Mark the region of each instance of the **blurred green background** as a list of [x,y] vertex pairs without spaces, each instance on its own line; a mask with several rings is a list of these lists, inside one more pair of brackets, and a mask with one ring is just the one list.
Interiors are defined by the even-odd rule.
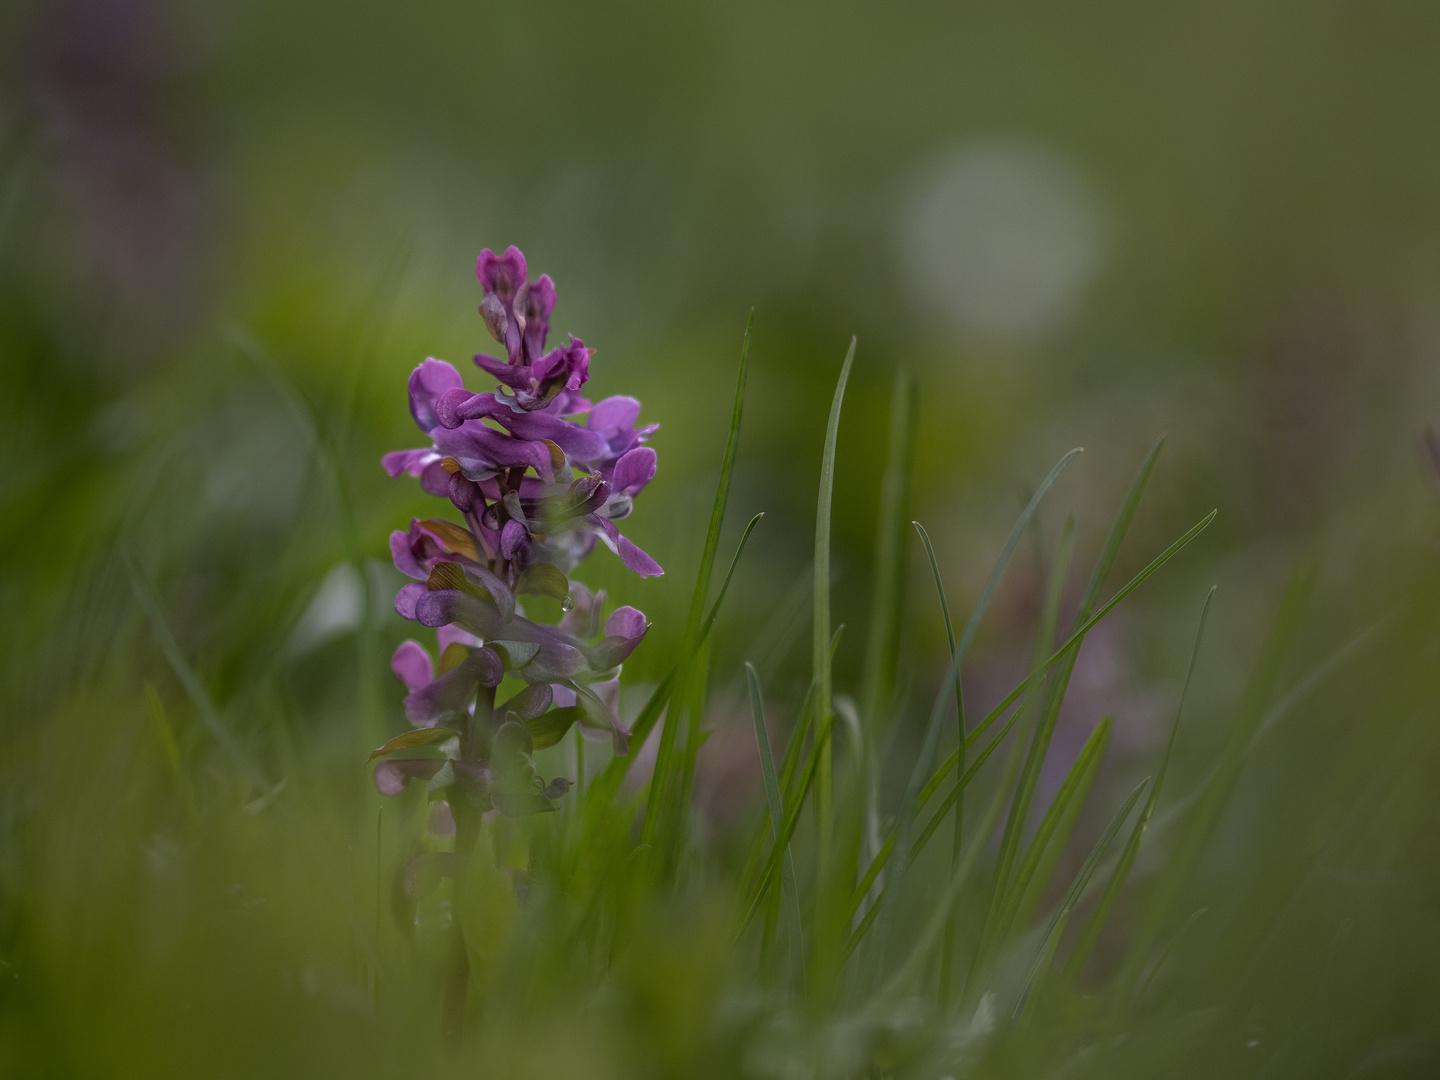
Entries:
[[[737,681],[744,658],[760,663],[786,724],[808,677],[808,569],[823,422],[849,336],[860,340],[840,433],[835,510],[835,621],[844,623],[837,689],[858,695],[891,382],[903,366],[921,385],[913,512],[934,535],[954,607],[967,611],[1026,496],[1061,452],[1085,446],[1043,518],[1048,545],[1072,508],[1088,563],[1146,446],[1170,435],[1116,580],[1215,506],[1216,525],[1089,642],[1058,737],[1070,758],[1101,711],[1118,724],[1099,819],[1154,765],[1205,588],[1221,586],[1176,769],[1198,778],[1215,758],[1284,582],[1300,564],[1318,568],[1318,592],[1289,681],[1399,605],[1405,640],[1290,723],[1245,776],[1205,879],[1257,921],[1199,923],[1193,998],[1157,1045],[1225,1044],[1197,1070],[1260,1069],[1231,1013],[1218,1036],[1204,1019],[1311,865],[1295,853],[1319,850],[1416,712],[1434,718],[1436,477],[1421,436],[1440,408],[1440,10],[1424,2],[727,4],[54,1],[5,6],[0,114],[0,1060],[11,1075],[318,1075],[407,1069],[407,1051],[370,1031],[364,962],[343,967],[351,927],[375,920],[374,796],[362,756],[404,722],[386,658],[408,629],[391,611],[385,537],[430,501],[378,467],[383,451],[419,444],[403,396],[407,372],[427,355],[457,363],[491,346],[478,315],[474,255],[514,243],[559,287],[554,326],[596,347],[590,395],[635,394],[656,422],[660,469],[626,531],[669,571],[642,582],[601,551],[578,576],[647,611],[655,629],[626,669],[639,694],[670,668],[689,601],[746,319],[755,308],[754,367],[723,553],[752,513],[766,511],[714,643],[712,739],[702,755],[700,836],[718,850],[757,807],[759,773]],[[1381,1053],[1381,1069],[1437,1066],[1440,877],[1433,866],[1435,738],[1424,735],[1388,808],[1395,847],[1380,894],[1356,893],[1283,955],[1329,956],[1329,977],[1283,962],[1245,1016],[1274,1071],[1343,1076]],[[1038,590],[1028,555],[998,597],[966,685],[983,706],[1023,676]],[[927,577],[913,558],[900,681],[924,702],[946,659]],[[165,709],[206,823],[197,849],[144,689]],[[729,962],[694,928],[642,964]],[[597,1057],[560,1042],[555,1070],[602,1070]],[[281,776],[288,824],[266,825]]]

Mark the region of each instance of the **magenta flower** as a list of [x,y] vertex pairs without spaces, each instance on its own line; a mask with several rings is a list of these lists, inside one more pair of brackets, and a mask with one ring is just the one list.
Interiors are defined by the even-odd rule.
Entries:
[[[405,686],[404,710],[416,734],[394,740],[397,749],[429,746],[429,758],[387,759],[376,768],[375,783],[387,795],[421,779],[455,811],[479,807],[519,814],[551,809],[569,782],[543,783],[527,757],[534,747],[552,745],[572,726],[614,741],[616,753],[625,753],[629,733],[618,718],[618,669],[649,630],[642,612],[621,606],[601,622],[604,594],[594,594],[568,576],[602,542],[630,569],[646,577],[664,573],[656,561],[621,534],[616,524],[632,513],[635,499],[655,476],[657,457],[647,443],[658,425],[638,426],[640,402],[617,395],[593,405],[581,395],[594,351],[573,335],[567,345],[545,351],[556,293],[548,275],[530,282],[525,257],[512,245],[502,256],[485,249],[477,261],[485,325],[506,350],[505,360],[479,353],[474,362],[499,385],[472,393],[451,364],[428,358],[409,377],[409,408],[430,446],[386,454],[382,462],[390,476],[414,475],[428,494],[447,499],[461,520],[418,518],[389,538],[394,565],[411,580],[395,597],[396,612],[437,632],[438,660],[419,641],[404,641],[392,659],[392,670]],[[543,625],[525,616],[521,597],[542,594],[569,602],[559,625]],[[523,680],[525,688],[497,705],[494,693],[507,674]]]

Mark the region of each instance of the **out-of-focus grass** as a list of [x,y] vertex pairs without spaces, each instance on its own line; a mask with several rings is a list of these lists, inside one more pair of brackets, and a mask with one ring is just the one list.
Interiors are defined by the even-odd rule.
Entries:
[[[256,4],[210,20],[158,5],[55,3],[7,13],[0,247],[0,1065],[7,1075],[741,1075],[1137,1075],[1426,1076],[1437,1067],[1437,605],[1436,500],[1412,467],[1411,445],[1437,404],[1432,321],[1436,159],[1424,108],[1437,94],[1430,10],[1073,8],[1042,5],[875,13],[633,6],[614,14],[563,5],[458,12]],[[659,876],[635,869],[645,764],[587,834],[568,811],[532,825],[533,888],[519,907],[480,874],[457,901],[445,884],[397,922],[394,873],[432,840],[418,799],[380,800],[362,760],[404,722],[384,658],[408,629],[390,611],[384,535],[430,501],[378,470],[378,455],[416,439],[403,405],[403,375],[427,353],[460,360],[483,341],[467,264],[479,247],[513,240],[559,280],[566,325],[597,346],[595,391],[635,393],[659,422],[660,476],[638,505],[633,534],[670,572],[641,584],[600,553],[582,576],[647,611],[655,628],[625,670],[632,714],[682,657],[745,311],[758,306],[754,362],[720,559],[754,512],[765,510],[710,638],[693,807],[671,804],[682,848]],[[954,611],[969,611],[1032,485],[1070,445],[1088,450],[1051,493],[978,633],[963,678],[970,727],[1024,678],[1062,519],[1075,512],[1075,562],[1092,563],[1143,450],[1162,428],[1173,432],[1111,575],[1113,590],[1214,505],[1216,524],[1090,634],[1036,778],[1033,811],[1012,830],[1022,853],[1100,716],[1116,720],[1083,811],[1059,826],[1009,931],[992,930],[982,985],[964,983],[996,894],[1000,777],[1023,766],[1030,713],[972,776],[959,859],[944,823],[895,881],[883,964],[850,944],[855,883],[895,824],[936,692],[951,701],[944,620],[904,519],[926,522]],[[999,338],[916,304],[903,227],[933,166],[999,137],[1059,152],[1098,193],[1109,260],[1058,330]],[[830,873],[816,877],[817,821],[805,802],[790,841],[808,976],[770,894],[738,942],[733,928],[771,843],[742,662],[759,669],[782,795],[793,808],[811,744],[783,753],[811,682],[813,508],[833,381],[850,332],[861,338],[836,444],[833,535],[835,772]],[[1016,999],[1069,885],[1136,785],[1159,770],[1203,595],[1220,585],[1155,814],[1078,980],[1061,975],[1137,820],[1122,820],[1017,1020]],[[469,918],[481,950],[471,1041],[457,1057],[438,1036],[448,923]],[[908,513],[899,494],[886,394],[902,360],[920,385]],[[966,857],[951,934],[912,954]],[[1054,585],[1063,626],[1079,606],[1079,578]],[[848,715],[873,761],[855,771]],[[956,747],[948,711],[936,756]],[[897,631],[870,633],[893,602]]]

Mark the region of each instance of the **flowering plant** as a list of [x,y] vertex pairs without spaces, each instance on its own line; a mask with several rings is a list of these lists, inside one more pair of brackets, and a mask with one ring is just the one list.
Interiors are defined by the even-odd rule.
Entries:
[[[383,794],[397,794],[413,781],[428,782],[432,798],[447,802],[460,829],[489,809],[513,817],[556,809],[571,783],[563,777],[544,782],[530,757],[534,750],[557,744],[572,726],[612,739],[617,755],[626,752],[629,733],[618,717],[618,670],[649,629],[642,612],[621,606],[600,623],[605,598],[568,577],[602,542],[630,569],[643,576],[659,576],[663,569],[617,529],[656,470],[656,453],[646,444],[658,425],[637,426],[640,402],[620,395],[593,404],[581,395],[594,351],[572,335],[568,344],[545,351],[556,290],[548,274],[530,282],[524,255],[512,245],[499,257],[487,248],[478,258],[482,317],[507,356],[476,355],[475,364],[499,383],[492,392],[471,393],[453,365],[427,358],[409,376],[409,410],[431,445],[384,455],[383,464],[390,476],[414,475],[428,494],[448,499],[461,521],[440,517],[414,520],[389,538],[394,565],[412,580],[398,591],[395,610],[435,632],[438,660],[419,641],[405,640],[392,656],[392,670],[408,689],[403,706],[413,729],[376,750],[375,784]],[[557,625],[544,625],[525,616],[522,598],[531,595],[559,599],[564,613]],[[439,744],[444,757],[392,759],[395,750]],[[524,681],[524,687],[497,706],[496,692],[506,674]]]

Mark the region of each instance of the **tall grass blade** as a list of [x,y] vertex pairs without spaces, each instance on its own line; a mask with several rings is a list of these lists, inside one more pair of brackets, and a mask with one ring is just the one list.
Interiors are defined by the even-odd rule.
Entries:
[[1314,568],[1304,567],[1293,576],[1286,589],[1270,633],[1245,690],[1239,716],[1228,737],[1221,759],[1189,817],[1175,848],[1155,884],[1155,888],[1146,905],[1135,940],[1120,975],[1120,987],[1133,987],[1150,949],[1179,892],[1208,841],[1236,783],[1246,755],[1274,697],[1281,667],[1299,630],[1316,582]]
[[[975,759],[917,837],[912,848],[912,859],[917,858],[946,817],[954,803],[962,794],[1022,714],[1018,710]],[[892,831],[852,895],[850,915],[855,915],[893,851],[896,836]],[[878,905],[872,904],[862,925],[868,927],[873,920]]]
[[876,542],[876,577],[867,638],[861,697],[861,720],[875,731],[883,703],[893,692],[899,628],[902,613],[906,560],[905,525],[915,449],[915,422],[918,402],[914,377],[902,368],[896,374],[891,403],[889,441],[886,468],[882,485]]
[[1074,879],[1046,928],[1034,959],[1019,994],[1016,1010],[1017,1017],[1025,1005],[1029,991],[1049,958],[1053,957],[1055,948],[1070,916],[1086,889],[1101,860],[1149,782],[1148,776],[1138,784],[1107,826]]
[[[1032,737],[1022,770],[1015,798],[1012,802],[1002,840],[994,884],[994,902],[991,913],[992,920],[999,916],[1011,889],[1010,875],[1019,847],[1042,764],[1047,755],[1071,670],[1079,650],[1075,651],[1050,675],[1040,710],[1040,720]],[[1059,604],[1067,580],[1074,539],[1074,517],[1068,516],[1063,526],[1057,548],[1049,593],[1057,618]],[[1054,646],[1053,637],[1037,643],[1042,657]],[[1003,917],[996,930],[1002,935],[1007,929]]]
[[[952,620],[938,563],[928,533],[918,521],[913,525],[920,537],[930,565],[945,628],[948,647],[953,661],[956,642]],[[939,980],[941,1009],[948,1005],[948,994],[952,979],[953,955],[956,927],[953,914],[946,925],[941,954]],[[954,814],[951,868],[952,875],[960,863],[963,832],[963,802],[964,782],[963,777],[954,790]],[[965,762],[964,750],[966,736],[962,680],[957,670],[954,682],[957,722],[957,768],[963,769]]]
[[[751,707],[772,830],[777,840],[780,827],[784,817],[782,797],[775,768],[763,711],[763,700],[758,676],[753,666],[747,662],[746,668]],[[805,963],[799,898],[792,853],[786,845],[782,874],[781,899],[787,932],[795,958],[795,971],[804,971]]]
[[[671,700],[682,705],[687,701],[690,670],[700,646],[711,577],[730,488],[740,433],[754,319],[752,310],[744,337],[729,432],[706,539],[698,572]],[[662,827],[662,803],[669,787],[676,733],[681,724],[680,709],[675,708],[670,721],[663,728],[643,821],[641,842],[653,851],[657,836]],[[685,807],[674,808],[669,830],[671,840],[678,844],[683,827]]]
[[[1033,715],[1034,692],[1040,685],[1046,654],[1053,645],[1058,624],[1059,612],[1073,547],[1073,519],[1068,519],[1061,534],[1050,573],[1032,652],[1031,674],[1027,681],[1027,689],[1017,710],[1017,715]],[[983,975],[1001,931],[1001,911],[1007,894],[1008,868],[1002,862],[992,879],[991,900],[981,931],[979,945],[972,961],[970,980],[972,984]],[[1025,774],[1022,769],[1002,839],[1002,856],[1014,834],[1015,809],[1020,796]],[[1035,741],[1042,737],[1049,695],[1043,698],[1037,724],[1031,725],[1029,749],[1033,751]],[[1031,754],[1025,753],[1024,760],[1028,763]],[[1023,748],[1017,742],[1017,754]]]
[[817,736],[820,742],[820,755],[816,800],[817,826],[817,859],[820,879],[824,879],[829,865],[833,826],[832,797],[833,770],[830,738],[832,711],[832,693],[830,585],[830,551],[834,469],[840,416],[846,387],[856,351],[857,339],[852,337],[836,386],[827,423],[822,459],[815,528],[812,645],[813,678],[816,682],[815,714],[818,719]]
[[[893,860],[895,882],[902,881],[911,853],[914,821],[919,805],[919,794],[931,769],[950,693],[984,613],[1039,504],[1065,469],[1081,451],[1077,448],[1064,455],[1037,489],[1018,520],[978,599],[954,652],[949,667],[937,693],[930,715],[921,749],[900,805],[895,831],[896,837]],[[883,893],[879,901],[882,906],[876,922],[874,969],[878,972],[882,965],[890,911],[894,906]]]
[[1046,849],[1073,800],[1085,789],[1097,770],[1108,742],[1113,721],[1106,716],[1096,726],[1068,773],[1037,828],[1035,836],[1009,887],[996,928],[996,940],[1002,942],[1013,926],[1022,899],[1030,886]]
[[[1010,886],[1008,880],[1028,817],[1037,783],[1079,653],[1078,647],[1068,655],[1049,677],[1039,724],[1025,761],[1015,801],[1012,805],[1002,842],[995,887],[997,902]],[[1163,434],[1153,444],[1130,487],[1100,553],[1074,620],[1076,629],[1091,616],[1138,506],[1164,441]]]
[[1215,592],[1213,586],[1205,599],[1175,717],[1160,766],[1145,806],[1132,831],[1100,898],[1080,934],[1063,971],[1063,977],[1068,983],[1077,979],[1096,944],[1123,887],[1136,858],[1145,832],[1154,816],[1173,751],[1186,698],[1198,657],[1205,627]]
[[[1075,648],[1094,627],[1131,593],[1192,541],[1213,521],[1218,511],[1213,510],[1169,546],[1078,628],[1070,636],[1045,662],[1040,669],[1014,688],[977,724],[972,728],[966,739],[966,747],[973,746],[987,731],[1000,715],[1026,693],[1036,679]],[[922,802],[928,799],[958,763],[958,751],[945,760],[932,776],[922,793]]]
[[[879,742],[894,700],[899,631],[904,604],[907,559],[906,528],[915,445],[915,422],[918,403],[915,378],[902,368],[896,372],[891,401],[888,449],[878,517],[876,541],[876,572],[862,681],[860,718],[864,751],[861,761],[864,782],[863,859],[873,859],[881,848],[879,802]],[[949,640],[953,650],[953,631]]]

